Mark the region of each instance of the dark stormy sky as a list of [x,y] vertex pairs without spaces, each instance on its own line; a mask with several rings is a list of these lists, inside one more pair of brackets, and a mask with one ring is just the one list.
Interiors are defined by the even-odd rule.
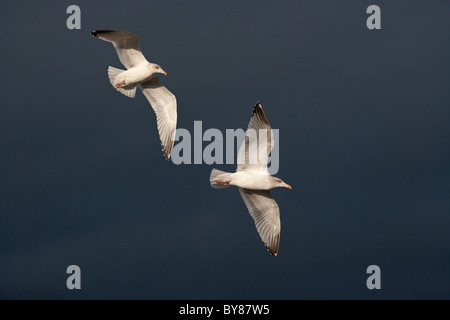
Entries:
[[[0,66],[0,299],[450,299],[450,26],[448,1],[138,1],[75,1],[3,2],[0,6],[1,53]],[[280,170],[276,175],[293,186],[293,190],[279,189],[272,191],[281,209],[282,230],[279,257],[271,258],[262,244],[237,189],[213,190],[207,181],[212,167],[232,171],[233,165],[176,165],[163,159],[156,128],[155,115],[140,91],[132,101],[112,88],[105,73],[109,65],[122,68],[111,44],[93,38],[89,32],[98,29],[122,29],[140,34],[143,53],[169,73],[161,80],[178,98],[178,127],[193,131],[193,121],[203,121],[203,129],[216,128],[220,130],[246,128],[254,104],[260,100],[273,127],[280,130]],[[366,29],[366,8],[373,3],[381,7],[381,30]],[[66,7],[76,3],[81,9],[81,30],[66,29]],[[81,290],[66,289],[66,268],[73,263],[81,268]],[[381,269],[381,290],[367,290],[367,266],[378,265]]]

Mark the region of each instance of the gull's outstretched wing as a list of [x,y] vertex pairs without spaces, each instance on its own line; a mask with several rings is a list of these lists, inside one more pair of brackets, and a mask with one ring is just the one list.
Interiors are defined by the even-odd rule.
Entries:
[[263,171],[269,174],[267,168],[268,158],[273,148],[273,133],[267,117],[259,101],[254,108],[248,127],[245,139],[242,143],[239,149],[237,161],[237,171],[248,170],[254,170]]
[[280,220],[280,211],[276,202],[268,190],[252,190],[239,188],[240,193],[247,207],[249,212],[255,223],[256,228],[261,238],[267,249],[272,255],[277,256],[279,248],[280,240],[281,223]]
[[164,86],[161,83],[156,75],[149,80],[139,85],[143,93],[150,103],[157,117],[157,125],[160,137],[162,149],[167,160],[169,159],[173,148],[175,136],[177,120],[177,104],[175,96]]
[[105,41],[111,42],[115,48],[118,56],[122,64],[128,69],[132,68],[144,60],[146,60],[142,53],[140,47],[140,43],[139,36],[133,33],[125,31],[103,30],[96,31],[92,31],[91,34],[96,37]]

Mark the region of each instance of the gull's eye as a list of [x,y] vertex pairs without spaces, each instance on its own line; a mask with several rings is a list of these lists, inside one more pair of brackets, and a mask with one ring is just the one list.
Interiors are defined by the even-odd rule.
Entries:
[[157,69],[161,68],[159,66],[155,66],[156,70]]

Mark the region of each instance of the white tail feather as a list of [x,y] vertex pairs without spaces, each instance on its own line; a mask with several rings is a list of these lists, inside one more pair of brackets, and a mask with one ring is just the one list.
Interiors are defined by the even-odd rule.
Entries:
[[232,173],[226,172],[220,170],[214,169],[212,169],[210,176],[210,183],[213,188],[220,189],[228,187],[230,185],[224,185],[214,182],[217,180],[225,179],[226,180],[230,180],[231,178]]
[[129,86],[123,87],[120,88],[116,87],[115,83],[118,82],[116,79],[118,75],[119,75],[123,72],[125,72],[125,70],[118,69],[110,66],[108,68],[108,75],[110,82],[114,88],[120,92],[128,97],[133,98],[135,97],[136,91],[136,85]]

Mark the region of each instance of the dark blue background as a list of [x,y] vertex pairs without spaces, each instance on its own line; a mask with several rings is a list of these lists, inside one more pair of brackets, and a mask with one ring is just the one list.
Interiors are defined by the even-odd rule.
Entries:
[[[450,299],[450,26],[448,1],[179,1],[53,1],[1,3],[0,8],[1,51],[0,68],[0,299],[405,299]],[[294,188],[273,191],[281,210],[282,228],[280,253],[276,259],[267,254],[237,189],[213,190],[208,180],[211,169],[234,170],[232,165],[176,165],[163,159],[154,114],[141,92],[133,101],[113,90],[107,78],[107,65],[122,67],[111,45],[92,37],[88,32],[98,29],[122,29],[140,34],[143,53],[169,73],[162,80],[178,99],[178,127],[193,131],[193,121],[202,120],[204,129],[246,128],[254,104],[260,100],[274,128],[280,129],[280,169],[277,175]],[[73,263],[81,267],[82,290],[71,291],[66,288],[66,268]],[[380,5],[382,30],[369,31],[366,26],[366,8],[372,4]],[[66,8],[72,3],[81,7],[81,30],[66,29]],[[381,290],[366,289],[366,268],[373,263],[381,267]]]

